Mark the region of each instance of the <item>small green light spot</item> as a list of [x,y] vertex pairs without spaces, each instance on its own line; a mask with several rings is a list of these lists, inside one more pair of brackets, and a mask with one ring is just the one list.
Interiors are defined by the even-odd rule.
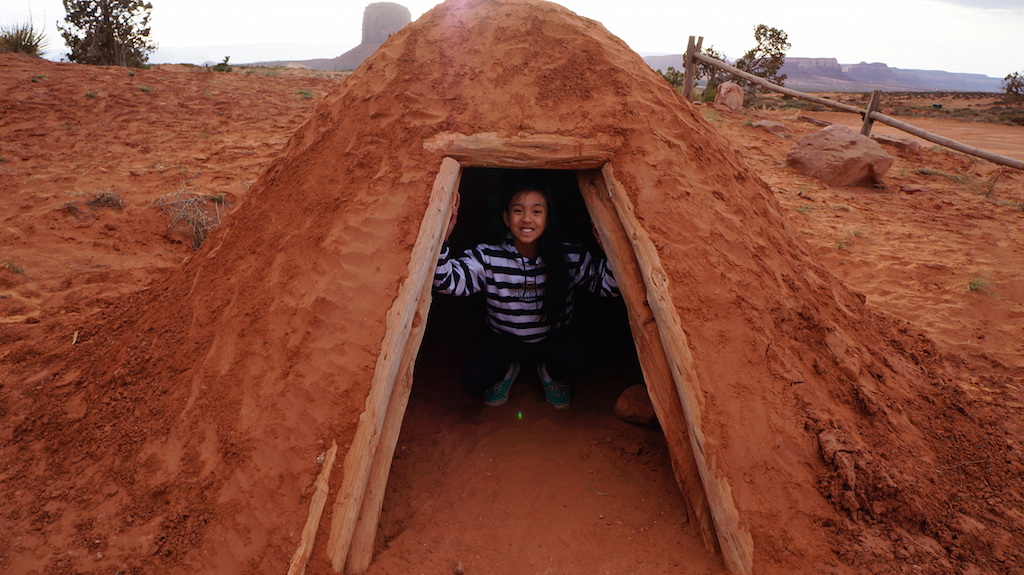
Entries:
[[517,415],[519,420],[522,420],[523,416],[522,411],[519,411]]

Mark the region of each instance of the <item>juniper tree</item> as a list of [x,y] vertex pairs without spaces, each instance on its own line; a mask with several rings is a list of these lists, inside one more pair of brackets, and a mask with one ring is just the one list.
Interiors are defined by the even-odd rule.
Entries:
[[1020,72],[1013,72],[1005,77],[1002,82],[1002,86],[1005,92],[1006,99],[1015,100],[1024,99],[1024,73]]
[[[791,47],[786,32],[779,29],[760,24],[755,27],[754,37],[757,45],[746,53],[736,62],[735,67],[751,74],[765,79],[780,86],[784,85],[786,75],[779,72],[785,61],[785,52]],[[750,83],[737,78],[738,83],[747,85]]]
[[64,24],[57,27],[70,50],[68,57],[70,61],[87,64],[140,67],[146,63],[149,55],[157,47],[149,40],[150,30],[149,22],[152,4],[141,0],[63,0],[66,16]]

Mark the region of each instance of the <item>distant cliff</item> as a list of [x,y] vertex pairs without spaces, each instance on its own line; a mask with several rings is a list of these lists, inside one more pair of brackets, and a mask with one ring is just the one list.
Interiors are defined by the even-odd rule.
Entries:
[[942,71],[891,68],[884,63],[859,63],[861,64],[844,65],[842,70],[846,77],[854,81],[874,83],[884,86],[906,86],[908,90],[923,89],[974,92],[1001,92],[1001,79],[990,77],[978,74],[953,73]]
[[[835,58],[802,58],[788,57],[781,71],[787,75],[786,87],[807,91],[831,91],[864,92],[879,89],[885,91],[942,91],[965,92],[1002,92],[1001,79],[978,74],[956,73],[941,71],[892,68],[883,63],[840,64]],[[682,55],[663,56],[650,56],[643,59],[654,69],[665,70],[670,66],[682,70]]]
[[379,2],[368,4],[364,11],[362,25],[362,41],[358,46],[337,57],[285,62],[268,62],[263,64],[273,64],[297,66],[320,70],[338,71],[355,69],[384,43],[390,35],[398,31],[411,22],[411,13],[407,8],[399,4],[390,2]]

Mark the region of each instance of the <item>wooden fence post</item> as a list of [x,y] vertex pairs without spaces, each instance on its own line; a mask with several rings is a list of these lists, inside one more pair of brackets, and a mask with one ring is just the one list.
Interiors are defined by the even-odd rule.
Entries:
[[879,109],[880,102],[881,90],[874,90],[871,97],[869,104],[864,115],[862,127],[860,133],[865,136],[869,137],[874,121],[872,114]]
[[684,72],[683,97],[688,101],[693,101],[693,88],[696,75],[696,61],[694,57],[696,50],[695,36],[690,36],[688,40],[687,50],[684,59]]

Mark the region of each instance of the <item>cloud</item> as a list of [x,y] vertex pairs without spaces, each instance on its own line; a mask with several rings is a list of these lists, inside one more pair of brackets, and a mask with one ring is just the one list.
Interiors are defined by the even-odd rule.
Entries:
[[1006,11],[1014,13],[1024,14],[1024,7],[1020,0],[935,0],[938,2],[965,8],[972,9]]

